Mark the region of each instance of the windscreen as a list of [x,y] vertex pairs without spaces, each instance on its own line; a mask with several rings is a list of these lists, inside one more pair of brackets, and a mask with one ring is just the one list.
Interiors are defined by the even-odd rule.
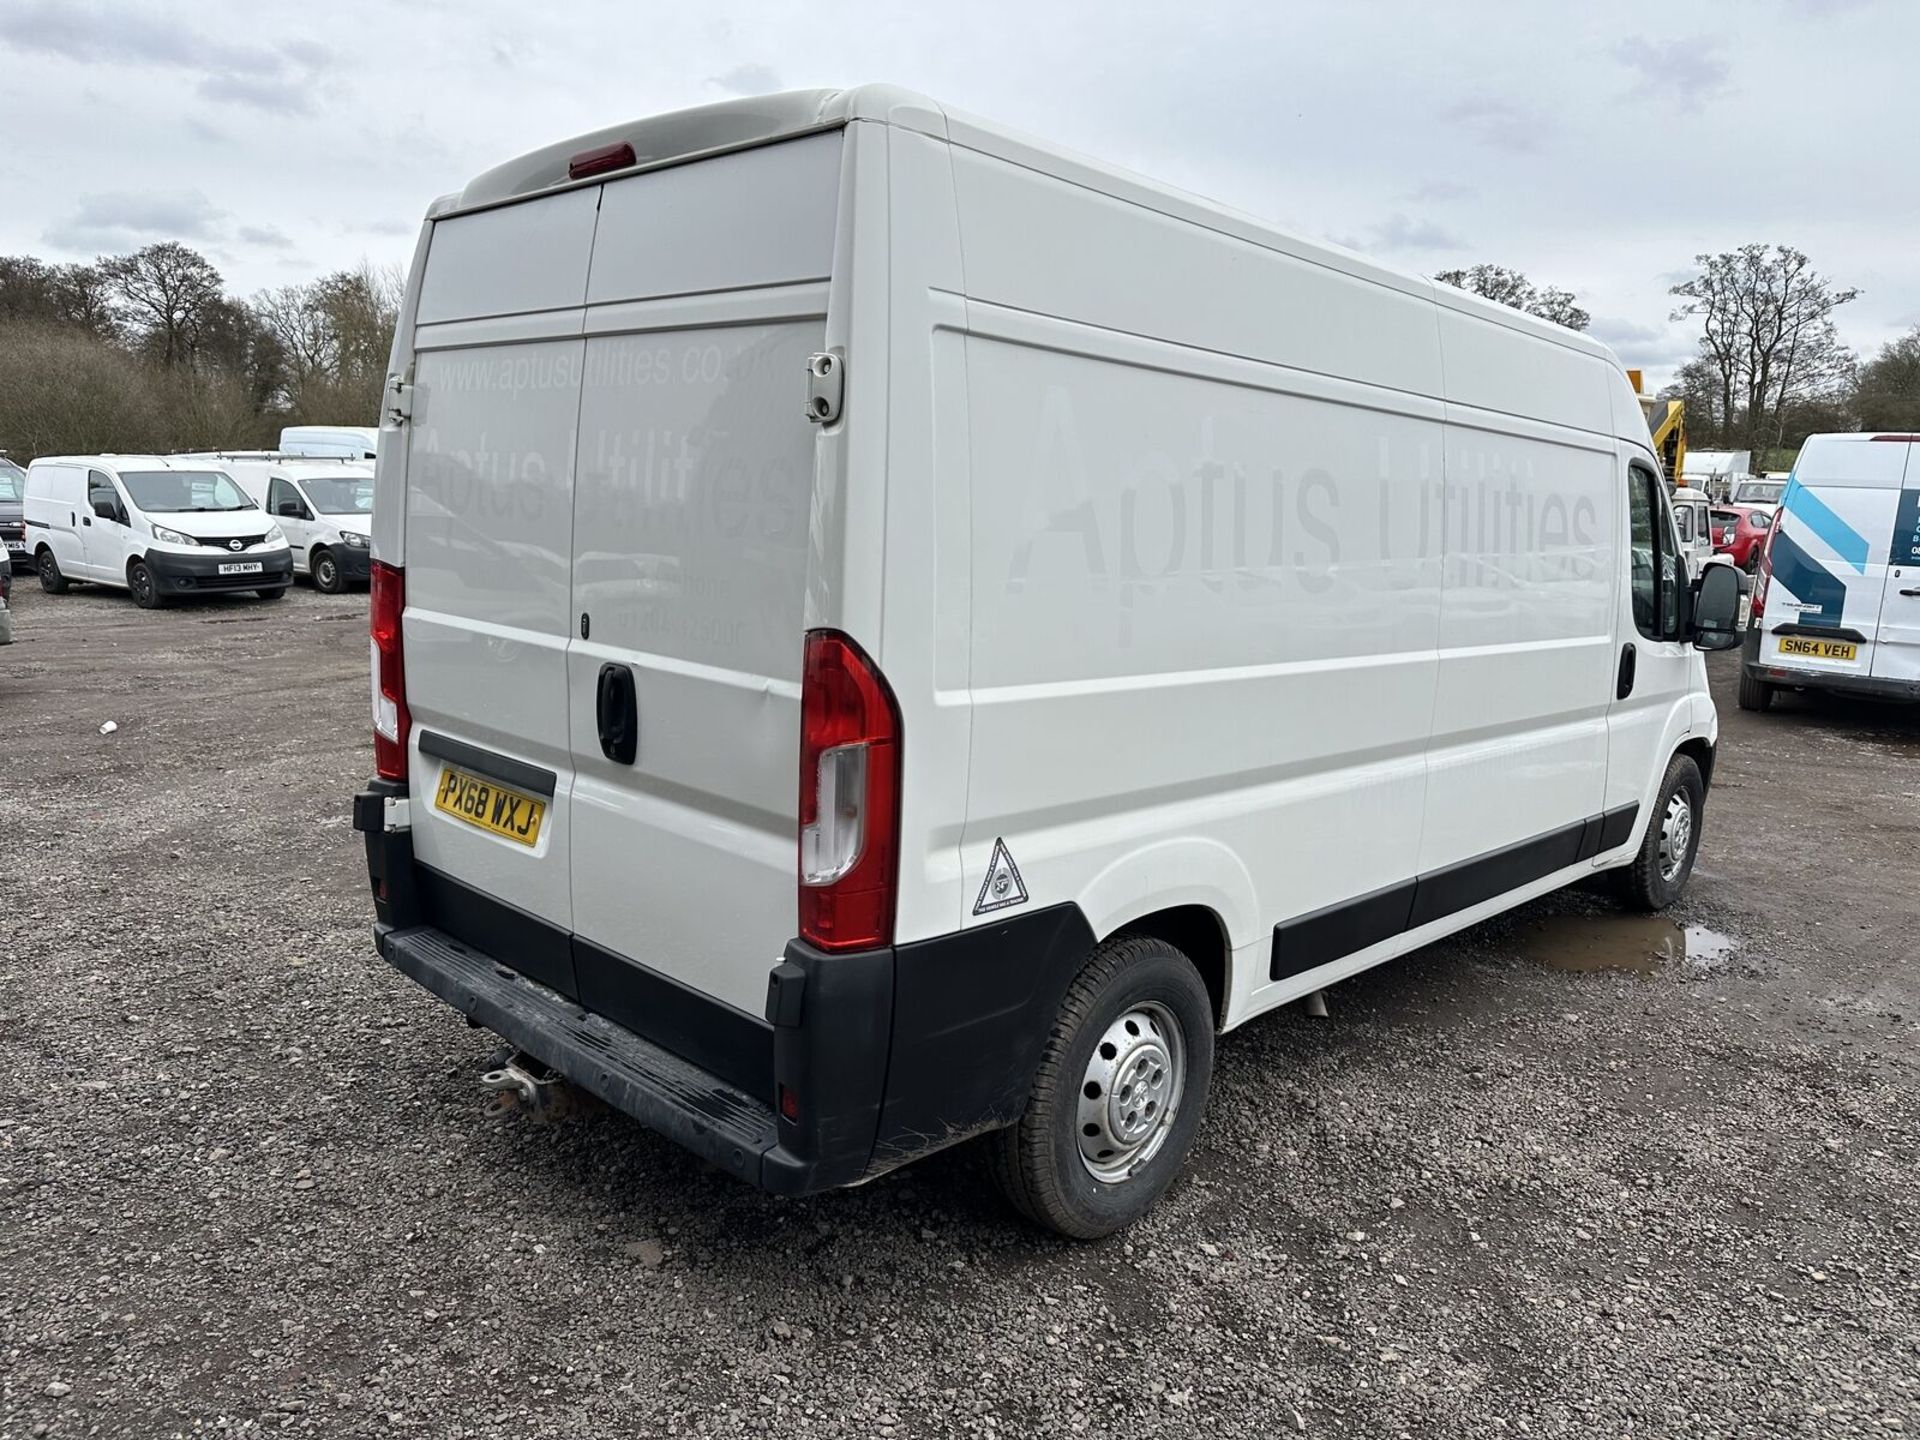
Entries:
[[374,481],[370,476],[326,476],[305,478],[298,482],[313,508],[320,513],[370,515],[373,509]]
[[1785,482],[1744,482],[1736,487],[1732,498],[1739,503],[1762,504],[1779,504],[1785,489]]
[[186,513],[246,510],[257,508],[228,475],[219,471],[180,471],[121,472],[121,481],[138,508],[146,513]]

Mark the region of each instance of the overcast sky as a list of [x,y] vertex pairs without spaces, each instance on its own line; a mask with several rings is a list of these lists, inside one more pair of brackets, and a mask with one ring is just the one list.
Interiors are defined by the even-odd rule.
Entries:
[[1659,376],[1695,348],[1689,327],[1670,324],[1667,290],[1697,254],[1755,241],[1795,244],[1836,280],[1864,291],[1839,317],[1844,337],[1865,354],[1920,320],[1920,188],[1914,177],[1920,102],[1920,5],[1910,0],[1735,0],[1566,6],[1493,0],[1265,3],[870,5],[661,5],[593,0],[350,0],[282,9],[263,0],[198,0],[190,5],[0,0],[0,251],[71,261],[175,237],[207,253],[241,295],[359,262],[404,260],[426,202],[514,153],[605,124],[742,93],[887,80],[1424,274],[1486,259],[1573,290],[1594,316],[1592,332]]

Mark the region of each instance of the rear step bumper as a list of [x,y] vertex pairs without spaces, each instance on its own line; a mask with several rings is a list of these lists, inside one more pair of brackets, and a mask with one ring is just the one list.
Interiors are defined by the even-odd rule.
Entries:
[[[378,780],[354,798],[354,825],[365,837],[378,951],[390,964],[475,1021],[659,1133],[771,1193],[794,1195],[854,1184],[924,1154],[1018,1120],[1066,990],[1092,950],[1094,936],[1076,904],[1002,913],[963,931],[871,951],[826,955],[795,938],[770,970],[764,1022],[646,967],[643,957],[616,955],[414,860],[404,784]],[[783,1091],[794,1097],[793,1115],[777,1113]]]
[[[1903,702],[1920,702],[1920,681],[1901,680],[1762,662],[1759,657],[1764,632],[1750,627],[1743,640],[1742,655],[1743,668],[1754,679],[1772,684],[1824,691],[1845,696]],[[1810,627],[1793,627],[1797,634],[1820,634]]]
[[752,1183],[763,1184],[763,1158],[779,1144],[776,1116],[770,1105],[737,1090],[660,1047],[584,1010],[564,997],[428,926],[402,930],[378,927],[376,945],[383,959],[480,1025],[543,1060],[574,1083],[716,1165]]

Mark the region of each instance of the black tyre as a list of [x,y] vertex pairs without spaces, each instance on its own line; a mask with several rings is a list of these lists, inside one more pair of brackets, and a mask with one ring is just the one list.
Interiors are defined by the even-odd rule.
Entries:
[[1639,851],[1631,865],[1618,872],[1621,898],[1632,908],[1652,913],[1666,908],[1684,891],[1694,864],[1703,827],[1705,787],[1697,764],[1687,755],[1677,755],[1671,760]]
[[1776,687],[1751,675],[1743,665],[1738,684],[1737,703],[1740,709],[1752,712],[1763,713],[1770,709],[1776,694]]
[[310,557],[310,574],[316,589],[324,593],[333,594],[339,593],[346,587],[337,559],[326,546],[316,546]]
[[127,574],[129,591],[138,608],[149,609],[157,608],[164,604],[164,598],[160,591],[157,580],[144,560],[136,558],[129,563]]
[[43,591],[56,595],[68,593],[71,583],[60,571],[57,560],[51,548],[43,546],[36,554],[36,568]]
[[1014,1127],[987,1138],[989,1161],[996,1183],[1016,1209],[1036,1223],[1073,1238],[1092,1239],[1111,1234],[1139,1219],[1165,1192],[1184,1162],[1201,1124],[1211,1080],[1214,1034],[1211,999],[1187,956],[1156,938],[1119,938],[1099,947],[1069,989],[1044,1050],[1023,1117]]
[[256,595],[259,599],[267,601],[276,601],[282,599],[287,592],[287,587],[281,586],[256,590]]

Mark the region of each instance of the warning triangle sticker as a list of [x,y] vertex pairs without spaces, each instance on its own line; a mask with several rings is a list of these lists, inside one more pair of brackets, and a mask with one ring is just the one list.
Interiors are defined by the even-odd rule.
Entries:
[[1025,903],[1029,897],[1021,875],[1002,839],[997,837],[985,878],[973,912],[976,916]]

